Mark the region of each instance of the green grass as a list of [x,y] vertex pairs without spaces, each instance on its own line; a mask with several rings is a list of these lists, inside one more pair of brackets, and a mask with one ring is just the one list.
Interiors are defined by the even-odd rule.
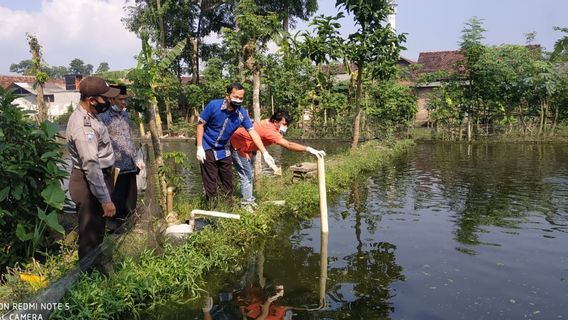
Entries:
[[[140,316],[140,312],[152,310],[167,303],[196,299],[200,297],[205,276],[211,272],[225,272],[243,263],[247,250],[254,248],[255,241],[271,234],[277,226],[274,222],[281,218],[307,218],[318,212],[319,196],[316,181],[292,183],[290,173],[280,178],[268,177],[263,178],[258,194],[259,201],[272,200],[286,200],[286,206],[277,207],[263,203],[254,214],[236,211],[242,215],[240,220],[217,219],[214,225],[209,226],[189,237],[188,241],[178,246],[167,243],[159,250],[144,250],[137,255],[134,246],[130,248],[112,274],[107,278],[95,273],[83,276],[69,292],[61,302],[69,304],[69,310],[61,310],[52,315],[52,319],[117,319],[127,315]],[[373,171],[383,164],[387,164],[391,157],[404,151],[413,145],[412,141],[405,140],[389,146],[371,142],[362,145],[358,150],[335,156],[326,159],[326,178],[328,195],[332,197],[346,188],[355,178]],[[192,209],[202,205],[201,199],[195,199],[175,205],[181,218],[187,217]]]

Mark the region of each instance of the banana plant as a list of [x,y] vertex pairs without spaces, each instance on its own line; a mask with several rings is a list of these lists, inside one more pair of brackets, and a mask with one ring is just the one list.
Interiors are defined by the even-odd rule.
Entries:
[[175,59],[180,56],[186,45],[186,40],[179,41],[174,48],[168,50],[153,48],[149,42],[149,38],[147,34],[143,32],[140,34],[142,42],[142,48],[138,56],[137,66],[128,72],[127,77],[132,83],[131,88],[134,94],[134,103],[145,115],[145,120],[150,130],[159,182],[161,189],[160,205],[164,210],[167,192],[167,183],[165,177],[164,170],[163,149],[160,140],[160,136],[158,128],[159,123],[156,120],[158,101],[160,97],[160,89],[167,86],[175,76],[170,70]]

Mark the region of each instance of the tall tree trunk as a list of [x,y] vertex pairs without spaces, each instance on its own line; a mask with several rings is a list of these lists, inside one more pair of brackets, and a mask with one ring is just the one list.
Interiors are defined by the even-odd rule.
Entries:
[[37,117],[38,124],[41,123],[47,119],[48,113],[48,108],[46,103],[44,99],[44,84],[39,84],[39,82],[36,88],[37,93],[36,98],[36,102],[38,110]]
[[[143,138],[146,136],[145,129],[144,130],[144,125],[143,121],[140,121],[139,125],[140,137]],[[140,119],[144,119],[142,117],[142,114],[139,112],[138,111],[138,115]]]
[[198,40],[195,36],[195,38],[191,38],[192,52],[192,78],[191,82],[194,84],[198,84],[199,82],[199,63],[198,44]]
[[547,120],[549,116],[549,108],[548,99],[545,97],[543,100],[544,115],[543,124],[543,136],[546,134],[547,130]]
[[283,8],[284,14],[283,23],[282,28],[283,26],[283,30],[287,35],[289,32],[289,15],[290,17],[289,8],[289,0],[282,0],[284,3],[284,10]]
[[155,120],[156,130],[158,137],[162,137],[163,135],[162,123],[158,105],[156,102],[154,105],[153,103],[151,107],[153,110],[153,116]]
[[363,64],[364,63],[360,62],[356,65],[358,66],[358,71],[356,88],[355,103],[355,115],[353,121],[353,132],[351,148],[353,150],[357,148],[360,136],[360,132],[361,110],[361,96],[362,86],[363,68]]
[[538,135],[541,136],[543,135],[544,127],[544,123],[546,115],[545,114],[544,101],[541,101],[540,106],[540,121]]
[[161,0],[156,0],[156,4],[158,13],[158,19],[160,36],[160,40],[159,46],[160,44],[160,49],[164,50],[166,48],[165,33],[164,27],[163,16],[161,12]]
[[41,47],[39,43],[35,37],[27,34],[29,47],[32,54],[32,59],[33,67],[36,77],[36,89],[37,93],[36,98],[37,114],[36,118],[39,125],[40,124],[47,119],[48,110],[47,105],[44,100],[44,84],[47,79],[43,79],[39,76],[43,74],[41,63],[42,59],[41,52]]
[[173,119],[171,109],[171,104],[169,101],[165,101],[166,113],[167,132],[170,136],[172,135],[173,121]]
[[526,136],[527,132],[527,125],[524,118],[523,111],[523,107],[522,109],[523,103],[520,103],[518,108],[519,110],[519,117],[522,124],[523,130],[523,136]]
[[559,110],[558,106],[557,106],[554,111],[554,116],[553,121],[549,134],[550,137],[554,136],[556,128],[558,121],[559,114]]
[[164,164],[163,155],[163,150],[160,139],[158,128],[154,111],[157,107],[157,101],[154,99],[152,99],[151,104],[146,111],[145,119],[150,132],[156,166],[157,170],[156,171],[158,175],[157,177],[160,188],[160,195],[159,202],[163,212],[165,212],[166,208],[167,185],[163,171]]

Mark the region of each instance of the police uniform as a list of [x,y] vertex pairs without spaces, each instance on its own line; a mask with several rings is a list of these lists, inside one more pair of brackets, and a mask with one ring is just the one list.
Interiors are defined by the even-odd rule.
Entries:
[[72,114],[69,119],[66,132],[68,149],[72,160],[72,168],[69,185],[70,196],[77,206],[79,225],[79,259],[85,258],[88,254],[96,249],[103,242],[105,227],[105,220],[101,204],[111,202],[113,164],[115,160],[111,143],[107,129],[94,115],[86,111],[80,104]]

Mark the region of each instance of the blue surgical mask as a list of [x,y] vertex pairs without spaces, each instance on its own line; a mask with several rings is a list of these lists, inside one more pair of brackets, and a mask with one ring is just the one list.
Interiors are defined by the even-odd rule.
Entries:
[[283,136],[286,132],[288,128],[289,127],[285,125],[281,125],[279,131]]

